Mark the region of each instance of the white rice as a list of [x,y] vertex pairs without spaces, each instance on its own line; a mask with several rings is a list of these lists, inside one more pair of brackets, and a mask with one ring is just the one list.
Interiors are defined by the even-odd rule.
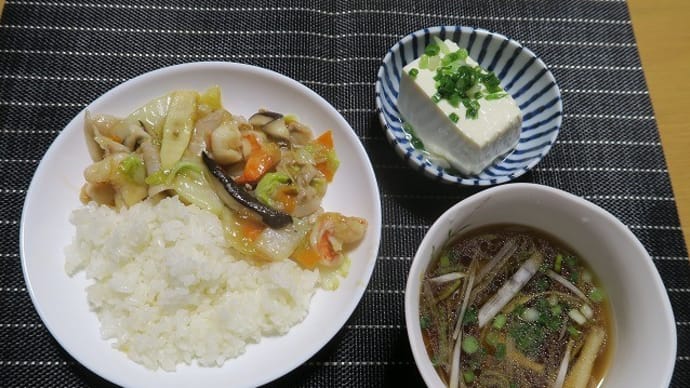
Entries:
[[126,353],[131,359],[152,369],[175,370],[177,364],[197,362],[204,366],[217,366],[243,353],[248,344],[259,342],[263,336],[282,335],[306,317],[313,294],[319,283],[319,271],[303,270],[291,260],[258,265],[233,257],[227,248],[221,224],[217,217],[194,206],[185,206],[176,198],[167,198],[154,205],[149,200],[119,212],[93,203],[72,212],[71,221],[76,227],[76,236],[66,251],[66,272],[71,275],[83,270],[94,283],[87,288],[88,302],[100,319],[103,339],[114,339],[114,347]]

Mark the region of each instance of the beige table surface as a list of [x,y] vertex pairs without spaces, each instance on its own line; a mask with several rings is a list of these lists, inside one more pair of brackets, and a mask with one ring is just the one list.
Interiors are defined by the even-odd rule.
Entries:
[[[685,115],[690,113],[690,21],[690,0],[628,0],[632,23],[659,130],[686,243],[690,242],[690,126]],[[0,0],[0,16],[6,1]]]
[[686,247],[690,241],[690,126],[686,115],[690,113],[690,24],[687,20],[690,16],[690,2],[683,0],[628,0],[631,18],[652,103],[658,126],[684,234]]

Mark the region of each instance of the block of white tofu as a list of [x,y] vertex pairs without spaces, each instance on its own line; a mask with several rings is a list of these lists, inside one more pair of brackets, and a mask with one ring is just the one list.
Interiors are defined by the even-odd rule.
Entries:
[[[437,92],[434,79],[437,70],[424,69],[420,68],[420,57],[404,67],[398,97],[398,107],[403,120],[412,127],[416,134],[423,143],[426,151],[445,160],[454,168],[464,175],[476,175],[493,163],[495,159],[513,149],[518,142],[522,123],[521,111],[514,100],[510,95],[497,99],[489,100],[482,98],[478,100],[480,107],[477,119],[466,118],[466,108],[461,104],[455,108],[445,99],[435,102],[431,99]],[[458,51],[458,45],[447,39],[444,43],[450,52]],[[468,56],[464,63],[473,67],[479,64]],[[449,117],[454,112],[459,119],[454,123]],[[419,70],[414,78],[409,73],[412,68]],[[439,53],[442,58],[445,54]]]

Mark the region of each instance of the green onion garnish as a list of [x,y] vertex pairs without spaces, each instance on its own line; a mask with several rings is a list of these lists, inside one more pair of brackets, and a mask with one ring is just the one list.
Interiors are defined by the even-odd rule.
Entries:
[[473,371],[472,370],[468,370],[463,372],[463,378],[466,383],[468,383],[468,384],[473,382],[475,378],[475,375]]
[[412,76],[413,80],[418,75],[419,71],[417,68],[412,68],[408,73],[411,78]]
[[493,331],[489,331],[489,332],[486,336],[486,342],[493,347],[496,347],[498,343],[499,339],[499,335],[495,332]]
[[501,329],[506,323],[507,319],[505,315],[503,314],[498,314],[494,319],[493,323],[493,327],[497,329]]
[[440,50],[440,46],[434,43],[430,43],[430,44],[426,46],[425,50],[425,54],[429,56],[434,56],[439,54]]
[[448,116],[450,120],[454,123],[457,123],[459,119],[459,116],[454,112],[453,112],[448,115]]
[[449,53],[450,52],[445,42],[436,36],[434,36],[433,39],[435,43],[439,46],[441,53],[445,54],[444,55]]
[[506,354],[506,345],[503,343],[498,343],[496,347],[496,350],[494,355],[496,359],[501,360],[505,358]]
[[604,298],[604,294],[602,290],[598,288],[593,288],[590,293],[589,298],[596,303],[598,303],[602,302]]
[[479,107],[480,107],[478,102],[479,101],[466,99],[462,101],[464,106],[466,107],[466,118],[471,119],[475,119],[478,117]]
[[561,315],[562,309],[560,305],[556,305],[551,307],[551,311],[552,315],[557,316]]
[[560,273],[562,264],[563,256],[560,254],[558,254],[555,259],[554,264],[554,270],[556,273]]
[[429,56],[428,57],[425,53],[424,55],[422,55],[419,62],[419,66],[421,69],[425,69],[428,68]]
[[431,97],[431,98],[434,103],[438,103],[441,99],[440,95],[437,93],[435,94]]
[[472,354],[479,350],[479,343],[477,339],[473,336],[468,336],[462,339],[462,344],[461,346],[464,352],[468,354]]
[[420,319],[420,327],[421,329],[425,329],[429,327],[430,321],[429,317],[425,315],[422,315]]
[[496,100],[504,97],[508,95],[507,93],[503,92],[495,92],[497,93],[492,93],[485,96],[485,99],[488,100]]

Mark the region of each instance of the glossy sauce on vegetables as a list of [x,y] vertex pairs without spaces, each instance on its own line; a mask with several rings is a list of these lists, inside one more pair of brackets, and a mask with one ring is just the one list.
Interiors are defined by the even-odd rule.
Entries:
[[[440,377],[446,384],[462,382],[469,387],[597,387],[603,381],[613,352],[612,335],[612,319],[607,296],[593,271],[576,251],[546,233],[519,225],[494,225],[451,237],[433,260],[425,273],[420,298],[420,324],[428,354]],[[452,363],[455,357],[460,360],[455,370]]]

